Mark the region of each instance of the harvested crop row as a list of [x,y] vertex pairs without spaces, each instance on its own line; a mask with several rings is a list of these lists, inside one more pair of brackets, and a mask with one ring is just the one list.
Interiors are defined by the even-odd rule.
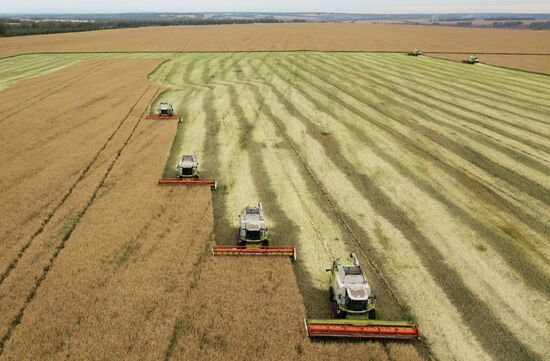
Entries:
[[[200,74],[205,81],[199,91],[194,87],[185,92],[175,89],[165,94],[162,98],[185,102],[184,125],[179,128],[173,147],[172,162],[183,152],[198,152],[203,176],[214,177],[223,180],[221,187],[214,195],[217,243],[232,245],[235,241],[236,216],[240,207],[262,201],[270,220],[270,230],[275,244],[297,244],[300,248],[298,273],[301,293],[306,296],[305,304],[309,316],[328,317],[328,309],[326,299],[326,276],[319,272],[328,266],[333,258],[346,255],[349,251],[341,227],[335,217],[316,192],[310,192],[315,187],[299,164],[286,160],[294,157],[292,152],[285,144],[284,139],[273,124],[258,123],[266,119],[261,105],[265,103],[273,104],[273,100],[256,93],[249,93],[244,80],[246,69],[242,64],[243,54],[219,56],[217,61],[208,58],[189,73]],[[402,317],[376,275],[366,266],[378,295],[386,301],[381,307],[385,316],[396,318]],[[161,75],[166,77],[166,84],[172,84],[180,76],[162,70],[174,66],[167,64],[151,77],[161,82]],[[279,192],[289,181],[292,185],[284,195]],[[166,175],[173,175],[173,163],[168,163]],[[234,75],[237,79],[235,83],[227,84],[226,79]],[[186,81],[196,85],[200,79],[192,77]],[[414,347],[408,345],[408,352],[414,354]],[[201,136],[205,137],[208,142],[196,138]],[[208,69],[205,77],[203,73],[204,68]],[[187,340],[180,343],[185,346]]]
[[[205,61],[211,75],[204,78],[208,81],[202,94],[211,93],[202,97],[194,97],[188,93],[183,94],[175,90],[166,94],[163,98],[177,101],[184,100],[187,104],[184,118],[188,120],[179,130],[167,168],[166,176],[174,176],[174,166],[178,156],[186,152],[195,152],[204,145],[203,155],[200,159],[203,176],[224,178],[222,195],[215,194],[216,209],[221,209],[217,218],[216,234],[219,243],[230,244],[234,242],[235,219],[241,206],[262,200],[267,210],[277,221],[270,225],[274,240],[278,244],[291,244],[302,238],[319,240],[319,247],[327,248],[327,254],[320,253],[310,243],[300,252],[302,257],[312,257],[318,261],[305,265],[317,267],[307,271],[316,274],[319,268],[323,268],[330,263],[333,256],[348,253],[341,246],[343,237],[335,222],[326,206],[320,206],[319,197],[303,190],[315,186],[305,179],[305,175],[300,166],[289,164],[283,166],[275,173],[265,171],[263,164],[270,164],[269,168],[292,155],[291,150],[280,145],[285,141],[270,124],[260,127],[255,126],[255,119],[266,116],[256,113],[265,111],[258,105],[264,101],[253,94],[238,96],[243,89],[237,88],[233,85],[228,88],[229,98],[224,95],[226,89],[222,88],[218,96],[210,90],[210,85],[219,82],[219,77],[229,73],[239,74],[240,70],[237,64],[242,55],[233,55],[232,67],[227,55],[220,58],[217,63]],[[281,202],[276,199],[276,195],[271,189],[270,182],[277,183],[278,188],[290,180],[295,183],[288,198]],[[315,288],[324,287],[326,281],[324,276],[315,278]],[[308,219],[299,229],[293,219],[301,219],[305,214]],[[245,167],[252,167],[253,178],[248,177],[249,172],[242,169]],[[324,302],[318,314],[327,314]],[[211,141],[202,143],[201,136],[205,136]],[[202,103],[191,102],[193,99],[202,99]],[[215,64],[226,64],[221,69]],[[277,205],[280,203],[285,204],[284,209]],[[245,99],[253,99],[253,105]],[[190,78],[189,82],[194,83],[196,79]],[[166,82],[171,84],[170,75]],[[218,139],[218,143],[213,143],[213,139]],[[172,77],[177,80],[179,74]],[[304,283],[304,287],[313,288]],[[246,158],[242,158],[243,150]],[[388,311],[392,307],[387,305]],[[204,120],[206,127],[202,125]],[[254,133],[254,139],[250,137]]]
[[[273,231],[272,237],[277,244],[295,244],[302,250],[296,278],[309,316],[323,314],[326,261],[356,246],[335,215],[339,213],[362,242],[361,246],[395,288],[402,302],[415,316],[436,355],[446,359],[541,359],[547,355],[542,339],[548,340],[548,320],[537,311],[548,295],[548,246],[544,240],[548,227],[543,218],[549,211],[547,199],[549,154],[546,149],[548,85],[544,77],[489,67],[476,67],[398,55],[348,54],[266,54],[206,55],[202,63],[195,55],[176,57],[151,78],[169,86],[165,98],[186,103],[179,111],[185,114],[187,121],[174,143],[172,157],[189,150],[199,155],[204,174],[218,178],[223,189],[215,198],[217,243],[232,243],[238,208],[262,199]],[[374,271],[368,272],[386,317],[401,317]],[[177,68],[178,62],[192,64],[189,80],[169,75],[167,67]],[[469,100],[461,87],[473,86],[475,95]],[[332,209],[319,193],[320,185],[336,208]],[[490,85],[495,82],[502,83],[503,92]],[[529,97],[529,107],[521,107]]]
[[[349,167],[343,159],[339,159],[333,163],[345,167],[348,169],[365,169],[364,171],[360,171],[357,184],[360,188],[370,190],[366,195],[370,203],[374,205],[376,212],[381,212],[383,217],[387,219],[401,232],[412,241],[413,239],[424,238],[424,243],[428,239],[415,230],[413,223],[407,218],[401,210],[382,196],[381,189],[376,190],[376,184],[370,179],[365,177],[365,173],[360,174],[365,171],[369,172],[374,167],[369,164],[367,168],[362,167],[357,164],[349,163]],[[317,79],[313,77],[316,74],[309,73],[307,77],[304,73],[303,79],[310,88],[300,87],[302,89],[309,91],[313,88],[315,88],[322,93],[318,93],[311,98],[315,99],[319,99],[319,94],[329,102],[337,97],[338,100],[345,99],[341,106],[331,106],[335,111],[332,115],[336,117],[340,114],[345,114],[346,108],[350,109],[354,109],[357,115],[362,114],[361,106],[359,103],[355,104],[356,99],[352,99],[348,94],[362,94],[362,90],[355,90],[348,86],[344,92],[339,86],[335,86],[336,83],[340,84],[342,82],[331,82],[330,78],[324,77],[324,80],[317,83]],[[526,269],[517,268],[518,270],[528,272],[534,272],[530,275],[535,275],[535,279],[539,279],[538,283],[533,283],[531,278],[526,278],[527,286],[535,286],[536,288],[544,290],[544,284],[547,284],[544,280],[547,275],[547,271],[538,270],[540,267],[545,268],[544,263],[540,263],[537,265],[538,254],[533,253],[529,256],[531,257],[524,259],[534,263],[528,265]],[[539,294],[534,290],[527,292],[532,295],[532,305],[530,310],[519,310],[519,312],[525,311],[531,316],[527,317],[533,322],[529,324],[536,330],[537,334],[540,334],[544,328],[544,322],[538,322],[536,315],[536,305],[543,301],[544,297],[542,294]],[[383,184],[383,188],[389,188],[389,194],[402,194],[407,203],[410,203],[414,198],[403,191],[408,188],[404,182],[393,176],[385,179],[387,180]],[[449,227],[447,222],[442,222],[440,211],[432,216],[427,218],[422,222],[429,225],[430,231],[438,226],[433,224],[433,219],[437,219],[448,228]],[[299,135],[300,131],[296,130],[296,139],[299,140],[299,144],[304,144],[304,151],[311,155],[311,150],[315,148],[315,143],[304,143],[303,136]],[[418,204],[422,204],[420,203],[414,202],[406,212],[406,214],[417,214],[416,219],[420,213]],[[515,276],[511,276],[508,281],[508,285],[501,288],[503,292],[507,292],[508,289],[516,287],[516,283]],[[515,320],[523,318],[518,316],[507,319],[507,323],[511,328],[515,324]],[[342,142],[338,142],[338,144],[350,144],[350,135],[343,135]],[[334,155],[335,151],[334,149],[326,149],[324,153],[326,156],[330,157]],[[327,178],[327,171],[325,166],[317,174],[323,174],[322,180]],[[352,199],[348,199],[338,198],[342,200],[342,205],[350,206]],[[493,307],[499,307],[495,301],[494,294],[486,298],[493,303]],[[340,94],[335,96],[325,84],[330,84],[332,89],[336,89],[337,93],[340,92]],[[464,254],[463,250],[459,253],[454,252],[445,257],[447,260],[458,254]],[[366,153],[358,159],[367,160],[373,157]],[[353,149],[353,152],[358,155],[357,153],[360,148],[352,146],[347,146],[349,150]],[[520,336],[525,340],[529,339],[532,335],[528,332]],[[505,306],[500,313],[503,317],[508,315],[504,310],[508,309],[511,306]],[[441,238],[444,233],[444,230],[440,230],[434,239]],[[426,195],[422,195],[420,198],[425,205],[429,205],[426,201]],[[314,167],[317,163],[313,157],[308,163]],[[508,259],[513,260],[511,257],[517,257],[517,253],[507,255]],[[365,209],[359,204],[355,207],[351,207],[351,209]],[[305,103],[297,99],[303,110]],[[370,130],[367,134],[376,134],[375,130]],[[518,295],[519,299],[522,299],[523,292],[519,292]],[[517,267],[525,267],[525,263],[520,263]],[[456,289],[458,286],[455,281],[452,287]],[[446,285],[443,289],[450,289],[451,285]],[[498,272],[496,277],[502,277],[502,273]],[[280,65],[279,67],[268,67],[272,69],[280,69]],[[334,188],[335,193],[342,187]],[[495,280],[488,280],[489,283],[495,283]],[[381,116],[383,113],[388,114],[387,111],[381,111]],[[335,136],[340,134],[338,131],[334,132]],[[352,155],[351,153],[345,158],[349,159]],[[532,343],[532,347],[537,347],[536,343]],[[502,267],[501,265],[495,264],[494,267]],[[487,289],[482,284],[480,289]],[[467,272],[473,267],[470,267],[465,269]],[[386,109],[390,110],[392,106],[387,106]],[[512,301],[512,304],[517,304],[518,301]],[[405,128],[401,128],[401,132],[405,132]],[[393,182],[395,180],[395,186],[390,186]],[[499,250],[499,251],[507,252],[507,249]],[[439,265],[432,273],[436,270],[443,265]],[[331,187],[333,184],[327,184],[327,187]],[[397,198],[398,201],[400,197],[393,196],[392,198]],[[504,269],[502,271],[504,274],[508,272]],[[464,273],[465,278],[470,273]],[[367,115],[363,115],[363,117],[371,118]],[[283,119],[290,119],[287,117],[280,117]],[[323,152],[320,148],[317,152]],[[396,189],[400,189],[400,191],[396,193]],[[479,318],[476,323],[474,324],[479,324]],[[538,348],[541,353],[543,349]],[[414,219],[417,223],[420,220]],[[301,64],[305,64],[307,62],[301,62]],[[398,120],[399,116],[393,120]],[[356,219],[360,222],[360,217]],[[457,242],[452,242],[449,244],[454,244]],[[465,304],[462,300],[460,304]],[[315,79],[314,83],[310,80]],[[422,144],[426,145],[425,140]],[[416,302],[422,302],[420,299]],[[479,329],[479,326],[474,326],[478,329]],[[296,82],[296,78],[292,81]],[[404,118],[403,114],[400,118]],[[319,119],[318,115],[315,119]],[[353,198],[357,200],[357,196]],[[505,297],[503,293],[501,297]],[[517,349],[521,350],[521,346]],[[346,143],[341,143],[345,140]],[[450,236],[443,236],[447,238]],[[481,322],[480,326],[484,324]],[[471,300],[475,303],[478,302]],[[373,103],[371,106],[375,106]],[[462,260],[458,262],[464,262]],[[333,132],[327,131],[329,133]],[[368,228],[373,229],[373,227]]]

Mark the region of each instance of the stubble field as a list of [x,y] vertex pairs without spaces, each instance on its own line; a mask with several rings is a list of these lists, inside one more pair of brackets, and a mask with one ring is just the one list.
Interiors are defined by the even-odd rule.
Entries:
[[441,359],[543,359],[548,356],[549,320],[540,310],[548,310],[549,252],[547,243],[550,181],[548,112],[550,85],[545,77],[483,66],[470,66],[426,58],[412,58],[397,54],[266,53],[262,54],[230,54],[178,55],[151,75],[151,80],[170,89],[160,98],[174,103],[185,119],[179,128],[164,175],[172,176],[179,154],[192,152],[198,155],[205,176],[218,178],[221,188],[214,196],[215,232],[217,243],[234,244],[234,231],[239,207],[262,201],[270,221],[275,244],[293,244],[299,247],[299,262],[294,268],[308,317],[327,317],[325,269],[334,257],[344,256],[352,249],[360,249],[385,319],[416,318],[431,350]]

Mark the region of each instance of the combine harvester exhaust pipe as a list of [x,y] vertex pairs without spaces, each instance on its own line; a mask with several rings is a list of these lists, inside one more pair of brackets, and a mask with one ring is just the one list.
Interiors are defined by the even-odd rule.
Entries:
[[307,335],[310,337],[339,337],[377,339],[409,339],[414,340],[419,339],[419,332],[415,323],[404,321],[359,320],[339,319],[315,320],[310,320],[304,319],[304,323]]

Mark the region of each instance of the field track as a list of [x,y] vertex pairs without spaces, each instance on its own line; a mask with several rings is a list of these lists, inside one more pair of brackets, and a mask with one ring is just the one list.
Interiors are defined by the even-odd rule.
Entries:
[[[154,27],[131,29],[108,30],[78,33],[42,35],[0,39],[0,57],[4,57],[30,53],[85,52],[189,52],[193,51],[208,52],[254,51],[368,51],[407,52],[417,47],[426,52],[500,54],[545,54],[550,56],[550,38],[546,31],[493,29],[373,24],[252,24],[245,25]],[[483,56],[487,63],[538,72],[549,72],[547,57],[511,57]]]
[[[300,250],[300,266],[294,268],[309,317],[326,316],[324,269],[334,257],[359,247],[371,262],[369,276],[385,317],[396,319],[414,314],[435,354],[442,359],[544,359],[549,351],[540,340],[549,340],[549,319],[539,314],[539,306],[548,307],[549,251],[545,238],[550,229],[544,215],[549,212],[550,162],[548,111],[550,87],[545,77],[484,66],[473,67],[426,58],[412,58],[397,54],[260,53],[256,54],[194,54],[177,56],[158,70],[150,79],[172,90],[162,96],[178,106],[187,122],[179,128],[165,175],[171,175],[178,156],[189,151],[197,152],[206,176],[219,178],[222,190],[213,196],[217,243],[233,243],[234,218],[240,206],[262,200],[272,223],[272,235],[278,244],[296,244]],[[391,289],[395,290],[405,309],[396,304]]]

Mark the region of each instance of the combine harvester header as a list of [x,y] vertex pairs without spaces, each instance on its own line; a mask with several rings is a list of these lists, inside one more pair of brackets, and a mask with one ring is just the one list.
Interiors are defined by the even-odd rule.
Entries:
[[213,179],[182,179],[162,178],[164,179],[159,179],[158,184],[161,185],[168,185],[175,186],[173,185],[190,186],[210,186],[212,190],[217,190],[217,182]]
[[279,256],[292,257],[295,261],[297,256],[296,248],[292,246],[262,246],[255,248],[244,246],[215,246],[212,250],[214,256]]
[[237,246],[215,246],[212,250],[213,256],[280,256],[291,257],[295,262],[297,258],[296,246],[271,246],[268,234],[268,230],[263,213],[263,208],[261,202],[255,207],[245,207],[240,215],[239,240]]
[[153,115],[149,115],[145,118],[150,119],[156,120],[169,119],[176,119],[181,122],[181,117],[178,115],[174,115],[173,106],[170,104],[166,102],[161,102],[158,111],[157,109],[157,114]]
[[334,319],[328,320],[304,320],[306,331],[309,337],[340,337],[363,338],[409,339],[419,339],[418,327],[412,322],[400,321],[364,320]]
[[331,268],[326,270],[330,273],[329,297],[332,319],[321,319],[303,320],[308,337],[338,337],[384,339],[419,339],[419,332],[416,324],[408,321],[386,321],[377,319],[376,298],[371,292],[370,286],[362,271],[356,254],[352,253],[349,260],[336,259],[333,263]]

